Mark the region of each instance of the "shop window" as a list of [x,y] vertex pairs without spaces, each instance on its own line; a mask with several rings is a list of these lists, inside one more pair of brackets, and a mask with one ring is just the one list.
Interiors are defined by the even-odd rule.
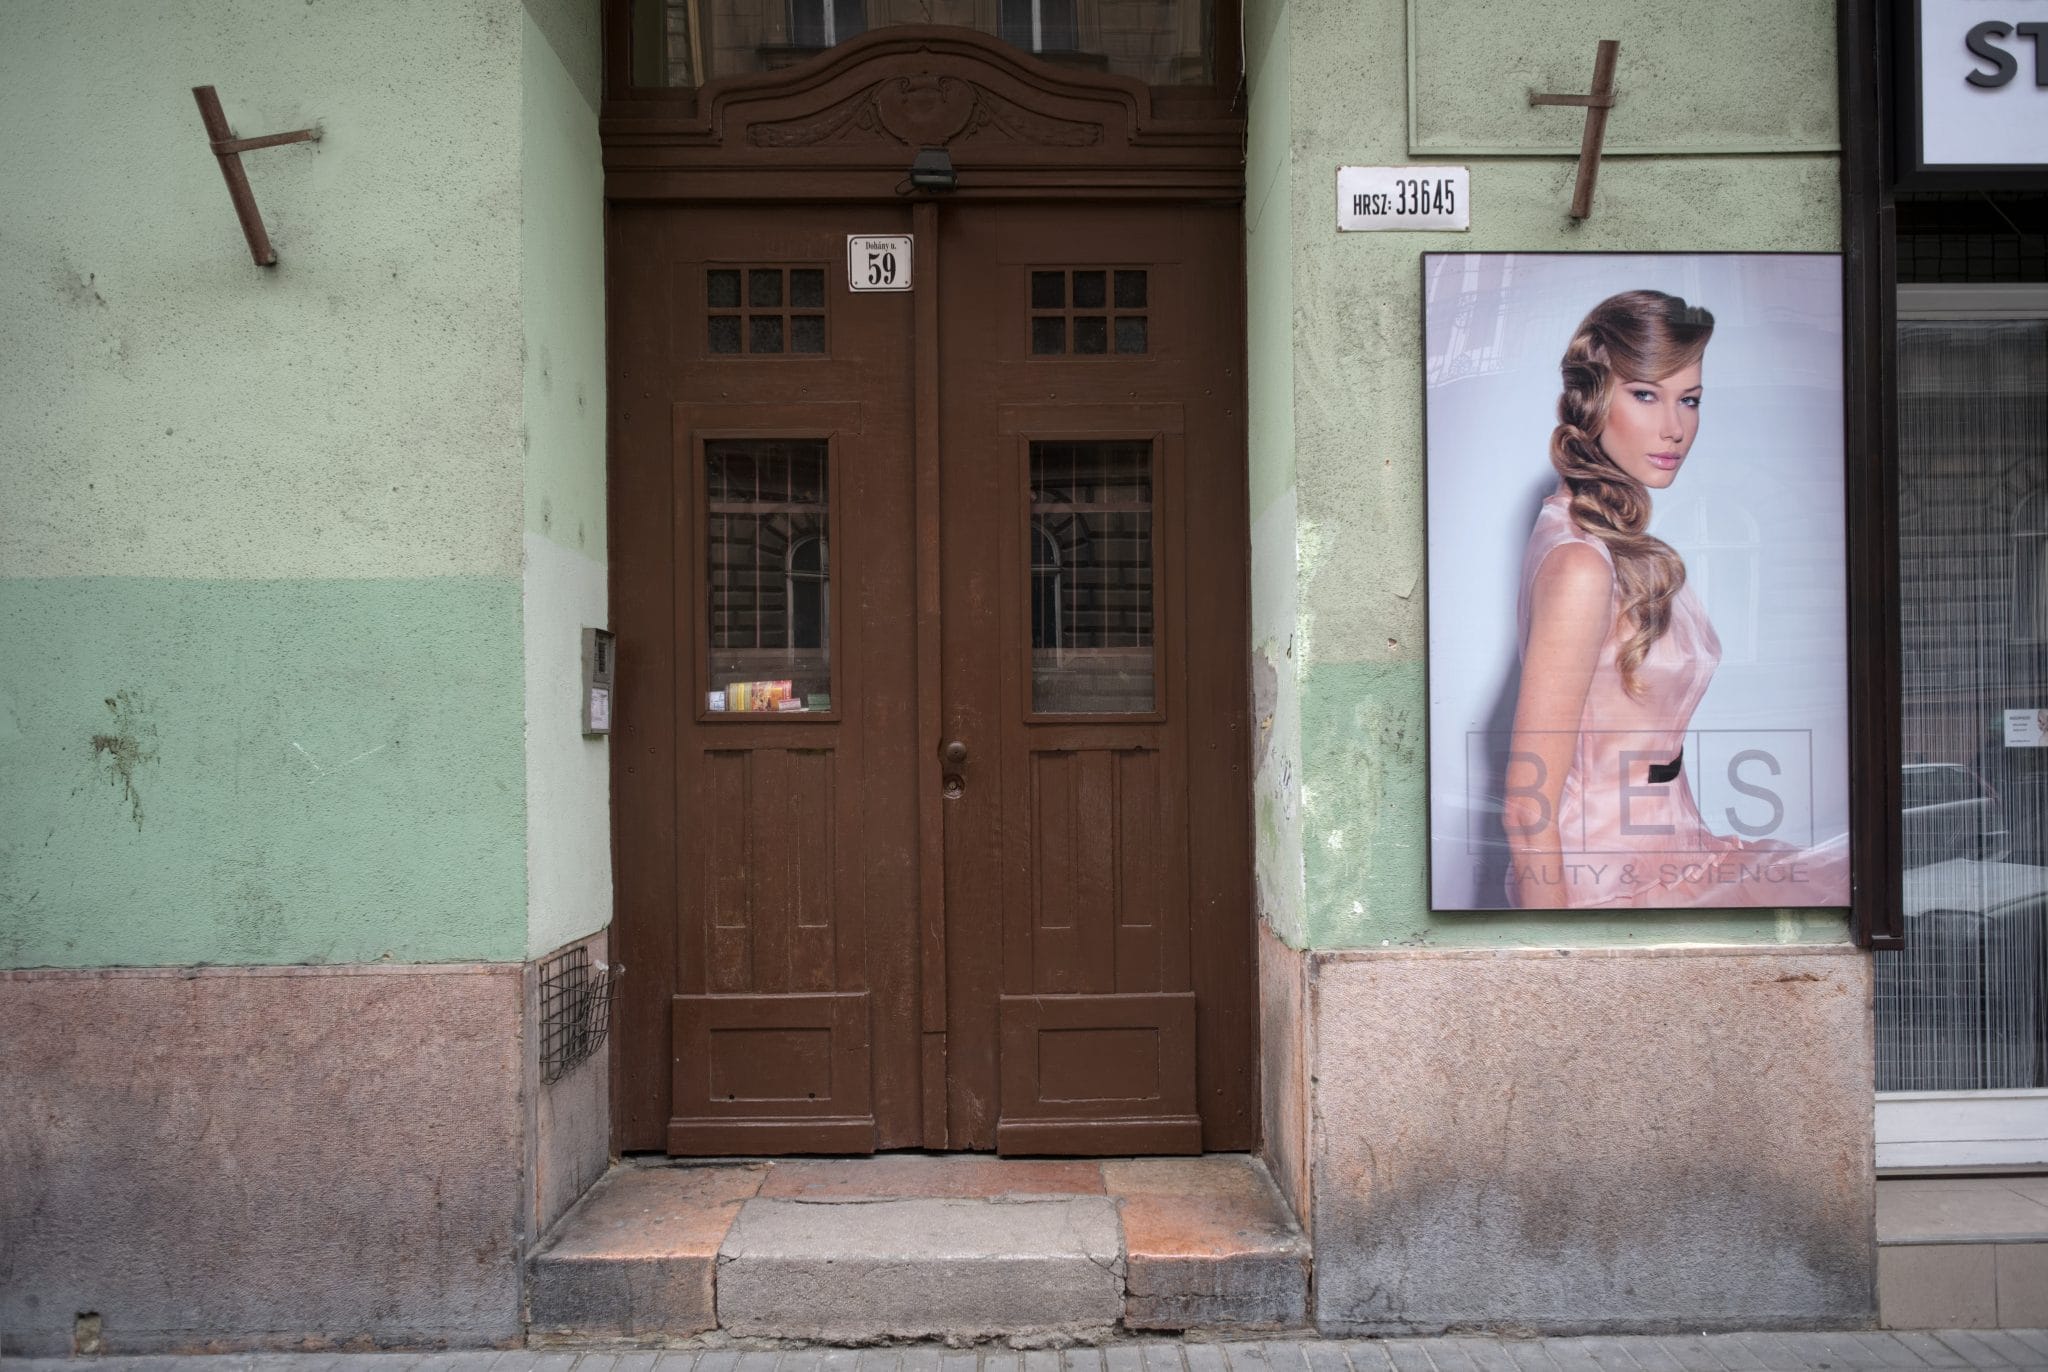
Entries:
[[1151,443],[1139,441],[1033,442],[1030,449],[1031,564],[1030,569],[1034,712],[1059,714],[1150,713],[1157,706],[1154,673],[1154,493]]
[[825,271],[817,266],[722,266],[709,267],[705,272],[706,346],[710,354],[758,356],[821,356],[826,355]]
[[733,439],[707,441],[704,459],[704,533],[708,564],[707,603],[709,662],[706,708],[711,713],[753,714],[825,711],[831,708],[831,585],[829,551],[829,442],[824,439]]
[[[2048,742],[2048,352],[2048,297],[1973,287],[1963,292],[1925,287],[1902,295],[1898,343],[1898,510],[1901,925],[1899,947],[1876,962],[1877,1088],[1887,1092],[2037,1090],[2048,1086]],[[2040,303],[2041,318],[2012,317],[2029,298]]]
[[1145,269],[1092,267],[1067,269],[1038,269],[1029,274],[1029,351],[1034,357],[1140,355],[1150,351],[1148,273]]

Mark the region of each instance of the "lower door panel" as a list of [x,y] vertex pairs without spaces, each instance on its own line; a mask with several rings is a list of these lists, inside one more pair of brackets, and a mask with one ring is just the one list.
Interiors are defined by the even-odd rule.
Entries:
[[1201,1151],[1202,1127],[1196,1106],[1196,998],[1193,992],[1141,994],[1006,996],[1000,1000],[1002,1084],[996,1148],[1003,1154],[1115,1155],[1120,1154],[1192,1154]]
[[796,1152],[873,1152],[877,1133],[872,1111],[868,993],[675,996],[672,1004],[675,1056],[669,1149],[674,1154],[776,1154]]

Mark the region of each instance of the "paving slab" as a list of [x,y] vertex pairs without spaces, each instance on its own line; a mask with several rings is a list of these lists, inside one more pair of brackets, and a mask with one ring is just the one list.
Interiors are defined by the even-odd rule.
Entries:
[[565,1215],[531,1261],[529,1332],[536,1338],[682,1336],[716,1327],[714,1284],[717,1253],[743,1201],[757,1192],[766,1170],[762,1166],[617,1167]]
[[1115,1205],[1104,1196],[1025,1200],[913,1199],[826,1203],[760,1198],[745,1201],[719,1253],[716,1287],[717,1323],[731,1334],[851,1343],[910,1338],[1030,1340],[1107,1333],[1123,1313],[1123,1263]]

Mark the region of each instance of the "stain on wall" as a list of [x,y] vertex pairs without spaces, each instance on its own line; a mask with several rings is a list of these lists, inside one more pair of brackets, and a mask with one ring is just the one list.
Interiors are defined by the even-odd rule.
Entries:
[[109,716],[107,732],[95,733],[91,739],[93,769],[121,794],[137,831],[143,827],[142,799],[137,787],[137,771],[146,764],[154,764],[158,759],[155,723],[143,713],[141,703],[135,694],[123,689],[103,700]]

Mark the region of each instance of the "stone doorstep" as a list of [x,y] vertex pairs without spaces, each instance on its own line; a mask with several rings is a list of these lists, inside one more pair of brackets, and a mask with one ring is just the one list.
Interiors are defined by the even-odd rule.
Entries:
[[1302,1328],[1306,1323],[1310,1248],[1262,1163],[1244,1155],[1093,1161],[1032,1161],[973,1155],[894,1154],[866,1158],[617,1165],[554,1227],[530,1260],[528,1332],[538,1339],[677,1338],[718,1330],[736,1336],[852,1342],[923,1338],[1033,1342],[1098,1339],[1122,1332],[1195,1329],[1225,1332]]

